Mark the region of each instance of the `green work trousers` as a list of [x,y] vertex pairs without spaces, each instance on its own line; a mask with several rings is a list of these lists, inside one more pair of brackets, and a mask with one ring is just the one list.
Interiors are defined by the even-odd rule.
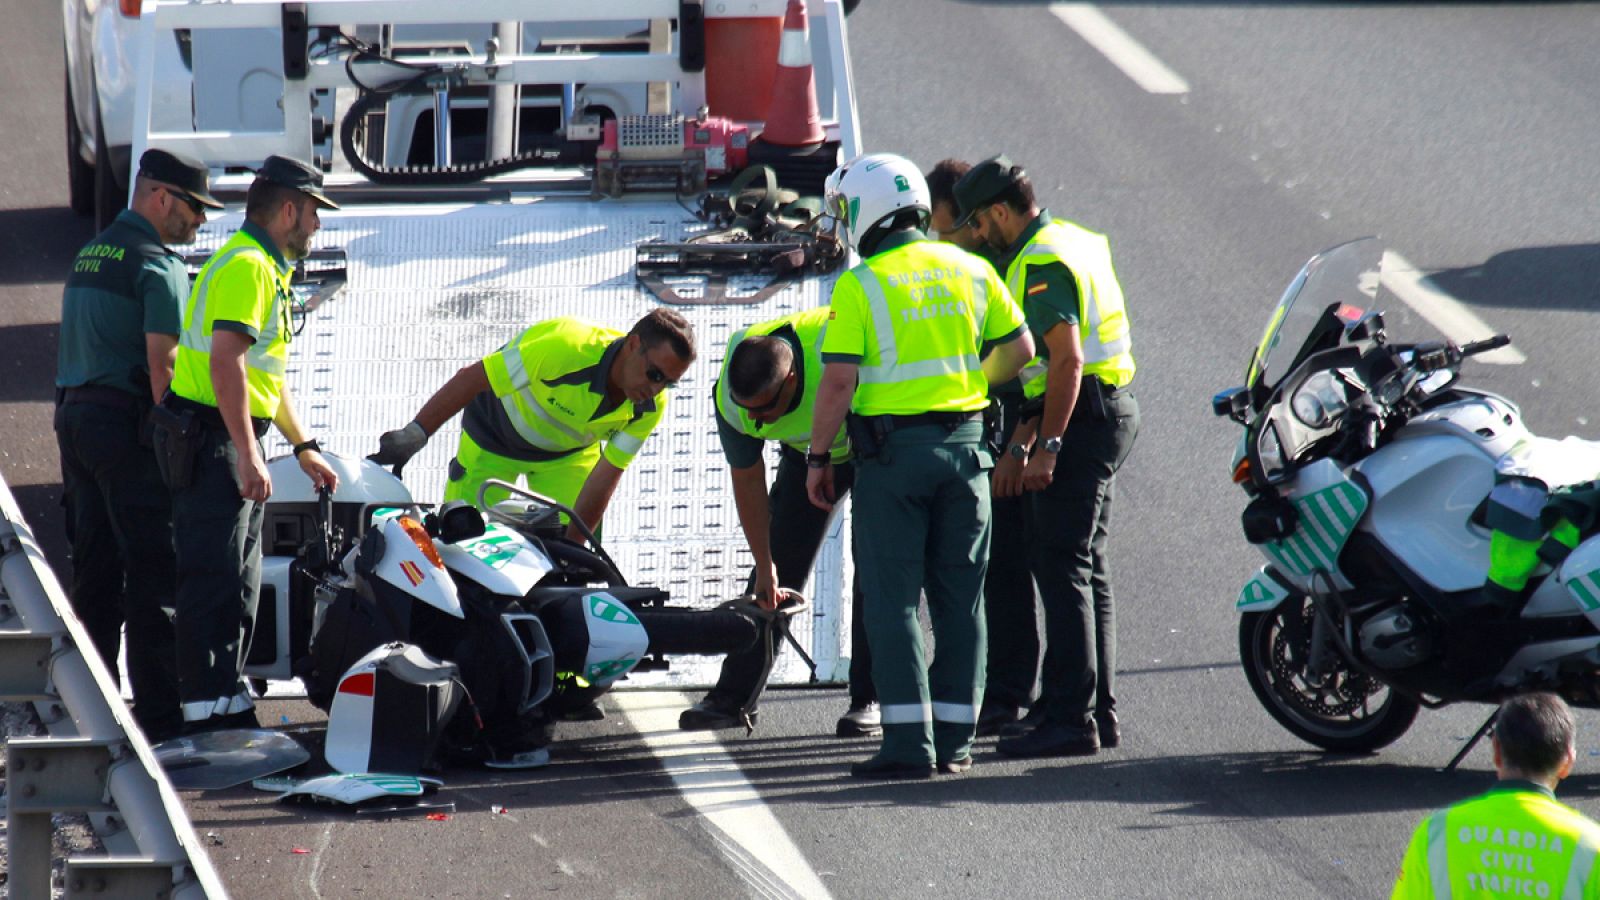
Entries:
[[[488,479],[496,479],[517,485],[522,478],[528,490],[541,494],[569,507],[574,504],[586,479],[600,457],[600,445],[593,445],[554,460],[540,461],[517,460],[483,449],[464,432],[460,436],[457,454],[450,465],[444,501],[461,500],[476,507],[480,488]],[[486,503],[491,505],[507,498],[506,491],[490,489],[485,496]]]
[[[988,472],[994,461],[982,442],[982,424],[973,420],[952,430],[939,425],[914,426],[889,433],[877,457],[857,462],[853,524],[854,556],[864,597],[865,622],[872,656],[872,679],[880,700],[884,733],[881,758],[913,764],[953,761],[969,755],[984,684],[985,646],[982,594],[990,541]],[[918,609],[925,591],[937,651],[931,666],[927,663]]]

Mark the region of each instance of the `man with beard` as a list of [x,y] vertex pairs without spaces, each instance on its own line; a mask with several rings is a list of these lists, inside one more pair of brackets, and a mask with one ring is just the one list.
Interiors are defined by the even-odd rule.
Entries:
[[270,424],[289,442],[304,474],[319,488],[336,489],[338,479],[296,417],[285,376],[293,326],[292,262],[308,256],[312,237],[320,227],[318,208],[338,209],[322,192],[322,173],[298,161],[275,155],[265,160],[247,194],[245,224],[213,256],[201,272],[184,312],[173,382],[163,402],[163,427],[156,431],[158,457],[172,495],[178,574],[176,629],[182,716],[190,732],[255,726],[253,703],[241,675],[250,640],[259,592],[264,505],[273,490],[260,443]]
[[208,171],[200,162],[165,150],[150,149],[140,159],[131,206],[79,252],[65,286],[59,344],[55,425],[62,468],[67,530],[72,549],[71,601],[103,662],[116,678],[119,641],[126,623],[129,673],[137,721],[153,742],[176,733],[181,725],[175,668],[172,611],[175,582],[170,493],[163,487],[145,427],[148,412],[171,382],[180,311],[189,291],[189,277],[182,258],[171,246],[192,243],[208,209],[223,207],[209,194]]

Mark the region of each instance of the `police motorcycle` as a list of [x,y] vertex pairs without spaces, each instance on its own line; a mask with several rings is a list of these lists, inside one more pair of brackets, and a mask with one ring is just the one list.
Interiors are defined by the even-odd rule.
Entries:
[[455,667],[466,701],[438,727],[450,758],[509,767],[532,763],[549,741],[552,723],[584,710],[631,671],[665,667],[668,654],[722,655],[746,650],[805,607],[804,597],[791,593],[777,611],[765,611],[742,599],[709,610],[668,606],[665,590],[630,585],[588,529],[589,547],[567,540],[560,515],[577,516],[556,502],[504,482],[488,482],[511,498],[481,509],[452,503],[430,513],[415,503],[401,479],[375,462],[326,454],[339,476],[337,491],[318,493],[296,470],[293,457],[278,458],[267,465],[276,489],[265,510],[262,587],[245,674],[256,680],[301,678],[311,703],[328,711],[347,671],[378,648],[401,642]]
[[[1407,344],[1388,341],[1381,312],[1374,308],[1382,255],[1382,244],[1370,237],[1326,250],[1306,263],[1272,311],[1242,386],[1221,392],[1213,400],[1214,412],[1244,426],[1231,471],[1250,499],[1241,519],[1245,536],[1267,559],[1238,595],[1240,658],[1255,696],[1278,723],[1304,741],[1335,752],[1366,752],[1391,744],[1408,729],[1420,710],[1462,701],[1491,703],[1520,690],[1556,691],[1573,705],[1600,706],[1600,540],[1586,535],[1573,548],[1545,543],[1525,587],[1506,604],[1484,588],[1491,561],[1492,511],[1505,502],[1497,483],[1535,488],[1534,517],[1544,496],[1600,479],[1600,443],[1537,437],[1524,426],[1518,406],[1504,397],[1456,384],[1464,359],[1510,343],[1504,334],[1461,346],[1440,342]],[[1492,724],[1492,716],[1450,764],[1452,768]]]

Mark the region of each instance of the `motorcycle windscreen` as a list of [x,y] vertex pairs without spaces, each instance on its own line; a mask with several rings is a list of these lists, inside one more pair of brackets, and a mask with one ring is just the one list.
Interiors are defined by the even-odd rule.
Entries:
[[179,790],[215,790],[228,788],[301,765],[310,759],[310,753],[292,738],[280,732],[260,729],[236,729],[210,732],[169,740],[151,748],[175,788]]

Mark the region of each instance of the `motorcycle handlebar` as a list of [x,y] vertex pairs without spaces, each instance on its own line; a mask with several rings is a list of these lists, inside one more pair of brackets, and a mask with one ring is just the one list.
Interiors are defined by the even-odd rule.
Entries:
[[1498,334],[1489,338],[1468,343],[1459,348],[1463,357],[1486,352],[1506,346],[1511,343],[1510,336],[1503,334]]

